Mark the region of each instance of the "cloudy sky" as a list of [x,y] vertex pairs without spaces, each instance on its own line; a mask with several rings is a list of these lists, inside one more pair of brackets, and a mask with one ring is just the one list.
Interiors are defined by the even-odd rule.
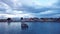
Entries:
[[48,18],[52,18],[50,17],[56,18],[60,17],[60,0],[0,0],[0,18],[6,18],[11,17],[12,18],[25,17],[36,17],[43,18],[41,17],[45,18],[47,17]]

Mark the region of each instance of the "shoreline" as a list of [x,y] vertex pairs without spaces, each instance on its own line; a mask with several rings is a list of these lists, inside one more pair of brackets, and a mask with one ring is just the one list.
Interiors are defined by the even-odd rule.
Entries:
[[[60,22],[60,21],[9,21],[12,22]],[[8,22],[6,21],[0,21],[3,22]]]

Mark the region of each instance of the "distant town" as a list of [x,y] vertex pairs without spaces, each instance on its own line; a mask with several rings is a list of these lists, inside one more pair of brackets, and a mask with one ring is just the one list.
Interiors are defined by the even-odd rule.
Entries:
[[35,18],[37,17],[33,18],[24,18],[22,17],[18,19],[6,18],[8,19],[0,19],[0,22],[60,22],[60,18]]

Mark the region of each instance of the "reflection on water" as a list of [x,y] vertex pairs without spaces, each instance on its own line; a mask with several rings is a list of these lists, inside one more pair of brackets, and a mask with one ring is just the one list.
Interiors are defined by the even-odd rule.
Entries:
[[9,26],[11,22],[7,22],[8,24]]
[[28,29],[28,25],[24,23],[21,23],[21,29],[24,30]]
[[33,23],[35,22],[27,22],[24,24],[27,24],[29,28],[25,30],[22,30],[21,27],[21,22],[13,22],[9,23],[9,26],[7,22],[3,23],[2,21],[0,24],[0,34],[60,34],[60,23],[55,23],[51,22],[53,23],[49,22],[43,22],[45,23],[37,22]]

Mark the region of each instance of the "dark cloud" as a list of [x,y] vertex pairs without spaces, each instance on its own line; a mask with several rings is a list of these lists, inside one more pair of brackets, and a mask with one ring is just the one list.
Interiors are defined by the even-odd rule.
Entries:
[[6,11],[6,9],[1,9],[0,7],[0,11]]
[[2,2],[8,5],[13,8],[13,2],[10,0],[0,0]]
[[23,9],[20,8],[16,10],[20,10],[29,12],[33,13],[37,13],[45,11],[51,10],[51,8],[45,7],[40,8],[36,9],[36,8],[29,6],[25,6],[25,5],[22,7]]

